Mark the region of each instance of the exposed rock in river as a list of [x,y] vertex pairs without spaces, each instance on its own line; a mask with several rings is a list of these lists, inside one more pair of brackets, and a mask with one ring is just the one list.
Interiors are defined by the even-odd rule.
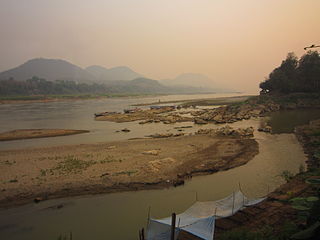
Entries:
[[253,137],[253,134],[254,130],[252,127],[244,128],[233,129],[233,128],[227,125],[227,126],[221,128],[215,129],[201,129],[196,132],[196,134],[202,134],[216,136],[225,136],[242,137]]

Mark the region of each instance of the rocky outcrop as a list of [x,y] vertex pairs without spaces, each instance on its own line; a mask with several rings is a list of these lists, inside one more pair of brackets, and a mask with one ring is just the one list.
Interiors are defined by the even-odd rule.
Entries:
[[259,104],[251,104],[247,104],[226,106],[214,109],[208,110],[197,116],[197,121],[203,120],[204,122],[225,123],[232,123],[241,120],[245,119],[249,119],[252,117],[256,117],[263,116],[269,112],[277,111],[280,109],[280,105],[275,103]]
[[253,137],[253,134],[254,130],[252,127],[246,128],[241,128],[235,129],[227,125],[227,126],[221,128],[215,129],[201,129],[196,132],[196,134],[206,134],[214,136],[228,136],[239,137],[248,138]]
[[175,137],[182,136],[185,134],[183,133],[179,133],[175,134],[171,133],[167,133],[159,134],[161,133],[158,133],[154,134],[146,136],[146,137],[157,138],[164,138]]
[[262,127],[258,128],[258,132],[259,131],[261,132],[272,133],[272,128],[269,126],[264,126],[266,127]]
[[195,124],[208,124],[208,122],[200,118],[195,118],[194,121]]

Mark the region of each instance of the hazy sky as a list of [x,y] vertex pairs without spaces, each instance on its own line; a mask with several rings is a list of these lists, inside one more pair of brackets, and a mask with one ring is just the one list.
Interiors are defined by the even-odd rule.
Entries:
[[293,51],[299,56],[304,53],[303,46],[320,43],[320,0],[0,0],[0,71],[7,70],[35,57],[58,58],[64,59],[82,67],[95,64],[109,67],[125,65],[146,76],[154,79],[171,78],[181,73],[192,72],[205,74],[217,82],[223,82],[240,90],[255,91],[259,82],[263,80],[273,68],[279,65],[288,52]]

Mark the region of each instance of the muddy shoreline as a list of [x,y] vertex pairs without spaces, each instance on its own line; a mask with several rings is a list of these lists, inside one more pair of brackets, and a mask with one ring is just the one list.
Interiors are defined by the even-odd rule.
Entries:
[[0,192],[1,190],[0,208],[8,208],[30,203],[36,199],[40,201],[50,199],[74,196],[154,189],[160,189],[182,185],[184,181],[194,176],[211,174],[219,171],[223,171],[243,165],[252,159],[258,152],[258,143],[253,138],[226,137],[203,135],[187,136],[163,139],[144,139],[120,141],[112,143],[96,144],[84,144],[65,147],[36,148],[32,149],[0,151],[0,170],[6,174],[0,176]]

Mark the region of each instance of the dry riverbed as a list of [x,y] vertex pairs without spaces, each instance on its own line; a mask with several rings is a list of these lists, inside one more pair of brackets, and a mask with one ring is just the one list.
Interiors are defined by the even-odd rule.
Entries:
[[162,139],[144,139],[130,140],[99,144],[87,144],[18,150],[0,151],[0,192],[0,207],[8,207],[33,201],[36,197],[39,200],[76,195],[88,194],[168,187],[172,185],[176,186],[184,183],[184,179],[200,174],[208,174],[243,165],[253,158],[258,152],[258,143],[252,138],[214,136],[205,134]]

